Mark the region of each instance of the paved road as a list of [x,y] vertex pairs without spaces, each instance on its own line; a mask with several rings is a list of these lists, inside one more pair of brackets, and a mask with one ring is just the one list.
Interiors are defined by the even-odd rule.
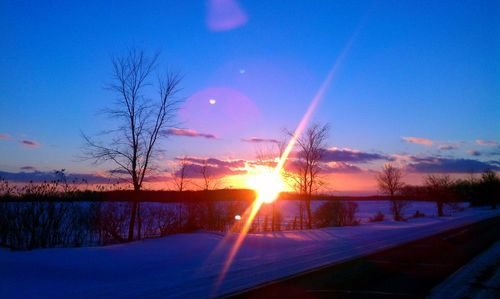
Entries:
[[457,229],[452,230],[433,236],[344,263],[322,268],[279,281],[269,283],[263,286],[232,295],[231,298],[421,298],[426,296],[430,290],[474,257],[479,254],[500,238],[500,216]]

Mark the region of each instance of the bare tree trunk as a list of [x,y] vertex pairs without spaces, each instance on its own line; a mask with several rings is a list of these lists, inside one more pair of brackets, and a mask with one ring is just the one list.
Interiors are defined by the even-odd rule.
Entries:
[[141,240],[142,221],[141,214],[141,205],[139,201],[137,204],[137,214],[138,232],[138,240]]
[[437,201],[436,204],[437,204],[438,216],[438,217],[442,217],[444,215],[443,211],[443,207],[444,203],[441,201]]
[[131,215],[129,224],[129,228],[128,239],[126,239],[130,242],[133,241],[134,237],[134,233],[136,214],[137,214],[138,202],[134,200],[131,211]]
[[140,188],[138,185],[134,184],[134,189],[133,202],[131,211],[131,215],[129,225],[129,232],[127,240],[130,242],[134,240],[135,220],[136,222],[138,208],[139,204],[139,198]]
[[300,218],[299,222],[300,220],[300,230],[303,230],[303,216],[304,212],[303,211],[303,206],[301,202],[299,208],[299,214],[300,212],[299,216]]
[[311,199],[308,195],[308,197],[306,201],[307,222],[307,227],[308,229],[312,229],[312,221],[311,204]]

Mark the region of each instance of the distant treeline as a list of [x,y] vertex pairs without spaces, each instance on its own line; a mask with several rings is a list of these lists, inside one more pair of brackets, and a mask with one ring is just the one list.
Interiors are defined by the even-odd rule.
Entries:
[[[257,195],[255,191],[250,189],[232,189],[172,191],[146,190],[139,191],[127,190],[102,191],[84,190],[77,190],[65,191],[60,189],[51,191],[46,189],[42,192],[29,191],[13,193],[4,192],[0,197],[0,201],[64,201],[101,202],[122,202],[129,201],[152,202],[194,202],[217,201],[241,201],[250,202],[256,199]],[[446,196],[447,201],[469,202],[473,205],[489,205],[496,197],[497,203],[499,194],[492,190],[499,187],[485,185],[480,181],[456,180],[446,187],[445,194],[438,194],[442,197]],[[434,201],[436,194],[426,186],[420,186],[406,185],[396,199],[408,200]],[[315,194],[311,199],[316,200],[387,200],[387,196],[383,195],[361,196],[342,196],[327,194]],[[279,200],[303,200],[303,195],[292,192],[284,192],[279,195]]]
[[[15,194],[5,193],[0,195],[0,200],[5,201],[74,201],[97,202],[113,202],[130,201],[151,202],[192,202],[217,201],[245,201],[250,202],[256,199],[257,195],[255,191],[250,189],[218,189],[216,190],[190,190],[182,191],[148,190],[135,191],[131,190],[98,191],[84,190],[74,190],[70,192],[59,191],[53,192],[22,192]],[[380,195],[366,196],[340,196],[328,194],[315,194],[312,199],[315,200],[386,200],[387,196]],[[303,195],[293,192],[284,192],[279,195],[279,200],[303,200]],[[399,197],[406,199],[406,196]],[[417,200],[420,198],[411,198]]]
[[256,198],[256,194],[254,190],[246,189],[220,189],[216,190],[188,191],[164,191],[142,190],[140,191],[126,190],[104,191],[76,190],[69,192],[60,191],[56,192],[37,192],[32,193],[28,192],[16,194],[4,194],[0,195],[1,200],[6,201],[74,201],[97,202],[122,202],[129,201],[152,202],[187,202],[222,201],[232,201],[236,200],[247,201],[252,201]]

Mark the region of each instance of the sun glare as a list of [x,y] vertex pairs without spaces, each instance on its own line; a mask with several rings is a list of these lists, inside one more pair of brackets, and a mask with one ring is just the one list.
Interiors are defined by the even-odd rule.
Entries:
[[285,189],[284,183],[282,178],[280,174],[270,169],[251,175],[248,179],[248,186],[257,192],[257,200],[264,203],[271,203],[277,199],[279,195],[279,193]]

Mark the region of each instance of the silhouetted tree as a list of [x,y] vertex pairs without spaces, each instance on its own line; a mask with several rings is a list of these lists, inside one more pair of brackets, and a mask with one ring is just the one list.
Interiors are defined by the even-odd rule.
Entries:
[[188,162],[186,157],[181,158],[178,163],[172,170],[171,174],[174,186],[177,191],[181,192],[185,190],[187,185],[189,182],[187,175]]
[[328,136],[328,132],[329,128],[327,124],[322,126],[318,124],[313,124],[300,136],[294,136],[294,133],[289,132],[290,138],[296,138],[296,144],[298,148],[298,152],[294,162],[293,170],[287,174],[288,178],[292,180],[294,187],[304,198],[304,205],[307,216],[307,227],[311,230],[313,221],[312,219],[311,200],[313,195],[324,183],[320,176],[321,168],[321,160],[324,154],[324,150],[326,147],[326,140]]
[[398,199],[396,197],[405,185],[402,180],[403,174],[401,169],[396,167],[389,163],[388,163],[383,166],[382,171],[376,176],[377,180],[380,191],[389,196],[390,196],[391,205],[391,209],[393,216],[394,220],[399,221],[403,220],[402,214],[404,209],[408,204],[408,202],[404,200]]
[[[200,167],[201,183],[197,184],[203,191],[207,191],[216,189],[219,184],[220,180],[212,174],[209,163],[208,164],[208,159],[205,159]],[[212,198],[206,198],[205,202],[206,204],[206,224],[210,230],[215,228],[215,204]]]
[[426,176],[425,181],[425,186],[429,197],[436,202],[437,211],[440,218],[444,215],[443,209],[445,204],[450,202],[452,199],[452,192],[451,187],[453,183],[449,175],[440,175],[442,176],[436,175],[431,174]]
[[[147,56],[143,51],[132,48],[125,56],[112,59],[113,69],[113,78],[109,89],[117,95],[114,107],[105,111],[107,115],[114,119],[118,120],[116,128],[104,132],[106,139],[98,141],[82,133],[86,146],[84,155],[96,163],[111,162],[116,165],[119,170],[127,175],[134,189],[137,193],[141,190],[145,177],[152,168],[152,163],[158,152],[157,141],[164,136],[162,131],[173,124],[173,119],[177,111],[180,100],[176,98],[181,78],[177,73],[168,72],[163,76],[158,76],[156,88],[157,94],[157,101],[150,99],[151,77],[158,67],[158,54]],[[138,196],[136,196],[131,209],[128,238],[129,242],[134,239],[134,228],[139,206]],[[140,220],[138,224],[140,232]]]
[[491,170],[487,170],[482,174],[481,179],[479,183],[480,194],[483,199],[490,203],[492,209],[496,209],[497,204],[500,200],[500,179],[495,172]]

